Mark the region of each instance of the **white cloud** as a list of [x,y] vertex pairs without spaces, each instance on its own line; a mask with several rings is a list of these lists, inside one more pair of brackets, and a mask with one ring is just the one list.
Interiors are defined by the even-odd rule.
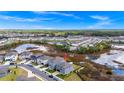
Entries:
[[111,24],[112,24],[112,20],[107,16],[103,16],[95,15],[94,16],[90,16],[90,18],[95,19],[96,19],[96,23],[93,24],[87,27],[89,29],[94,29],[101,28],[105,26],[107,26]]
[[100,21],[96,23],[87,27],[89,29],[93,29],[102,28],[104,26],[110,25],[111,23],[111,21]]
[[104,20],[102,21],[107,20],[110,18],[106,16],[105,16],[93,15],[95,16],[90,16],[91,18],[99,20]]
[[35,11],[32,13],[43,14],[50,14],[63,16],[70,17],[72,17],[76,19],[83,19],[80,17],[70,13],[58,12],[51,12],[39,11]]
[[41,21],[45,21],[52,20],[52,18],[24,18],[11,16],[4,15],[0,15],[0,19],[8,20],[12,20],[20,22],[32,22]]

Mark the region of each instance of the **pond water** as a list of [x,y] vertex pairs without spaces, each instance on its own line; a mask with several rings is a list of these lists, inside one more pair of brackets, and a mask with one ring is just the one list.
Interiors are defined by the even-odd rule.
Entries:
[[120,76],[124,76],[124,70],[118,69],[114,69],[112,70],[113,74],[115,74]]
[[124,70],[120,70],[120,65],[124,65],[124,51],[118,50],[111,50],[110,52],[101,54],[100,57],[96,58],[98,57],[90,57],[88,56],[89,59],[93,62],[103,65],[105,65],[113,69],[114,70],[112,70],[114,74],[119,75],[124,75]]
[[31,48],[34,50],[45,51],[47,51],[47,48],[46,47],[41,45],[39,46],[40,45],[30,44],[24,44],[20,45],[14,49],[19,53],[23,53],[21,52],[27,51],[28,48],[32,49]]
[[[96,63],[103,65],[106,65],[110,67],[117,68],[118,68],[120,64],[119,63],[123,64],[124,63],[122,59],[120,58],[124,58],[124,51],[118,50],[112,50],[108,53],[104,53],[100,55],[101,56],[97,58],[95,57],[97,59],[90,58],[89,56],[90,60],[91,60]],[[115,62],[116,61],[118,62]]]

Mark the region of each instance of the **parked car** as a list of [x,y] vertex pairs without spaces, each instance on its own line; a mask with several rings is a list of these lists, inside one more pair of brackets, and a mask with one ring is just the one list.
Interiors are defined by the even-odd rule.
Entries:
[[49,75],[50,78],[53,78],[53,75]]

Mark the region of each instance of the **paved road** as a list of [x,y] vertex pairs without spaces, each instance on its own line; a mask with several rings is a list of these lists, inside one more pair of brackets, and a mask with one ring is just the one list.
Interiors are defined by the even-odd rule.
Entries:
[[8,68],[10,66],[8,65],[2,65],[1,67],[0,65],[0,69]]
[[35,68],[28,65],[22,64],[18,65],[22,67],[23,67],[31,71],[36,75],[40,76],[40,77],[44,79],[42,80],[51,81],[55,81],[55,79],[49,77],[49,75]]
[[[23,67],[31,71],[36,75],[37,75],[42,78],[44,79],[42,80],[49,81],[58,81],[60,80],[56,78],[56,80],[54,76],[54,78],[50,78],[48,74],[37,69],[29,65],[23,64],[18,64],[18,66]],[[2,65],[4,66],[0,66],[0,69],[8,68],[9,66],[13,66],[11,65]]]

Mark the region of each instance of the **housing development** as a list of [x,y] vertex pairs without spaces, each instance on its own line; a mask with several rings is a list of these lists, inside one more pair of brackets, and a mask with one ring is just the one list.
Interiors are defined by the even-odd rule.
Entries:
[[124,20],[124,11],[1,11],[0,14],[0,81],[123,81],[124,79]]
[[5,80],[10,81],[85,81],[89,80],[87,81],[97,80],[95,81],[104,80],[124,80],[124,32],[122,31],[112,30],[108,30],[107,33],[103,30],[99,31],[89,31],[81,30],[83,31],[78,30],[74,31],[68,30],[67,31],[51,30],[17,30],[1,30],[0,33],[0,80],[3,81]]

